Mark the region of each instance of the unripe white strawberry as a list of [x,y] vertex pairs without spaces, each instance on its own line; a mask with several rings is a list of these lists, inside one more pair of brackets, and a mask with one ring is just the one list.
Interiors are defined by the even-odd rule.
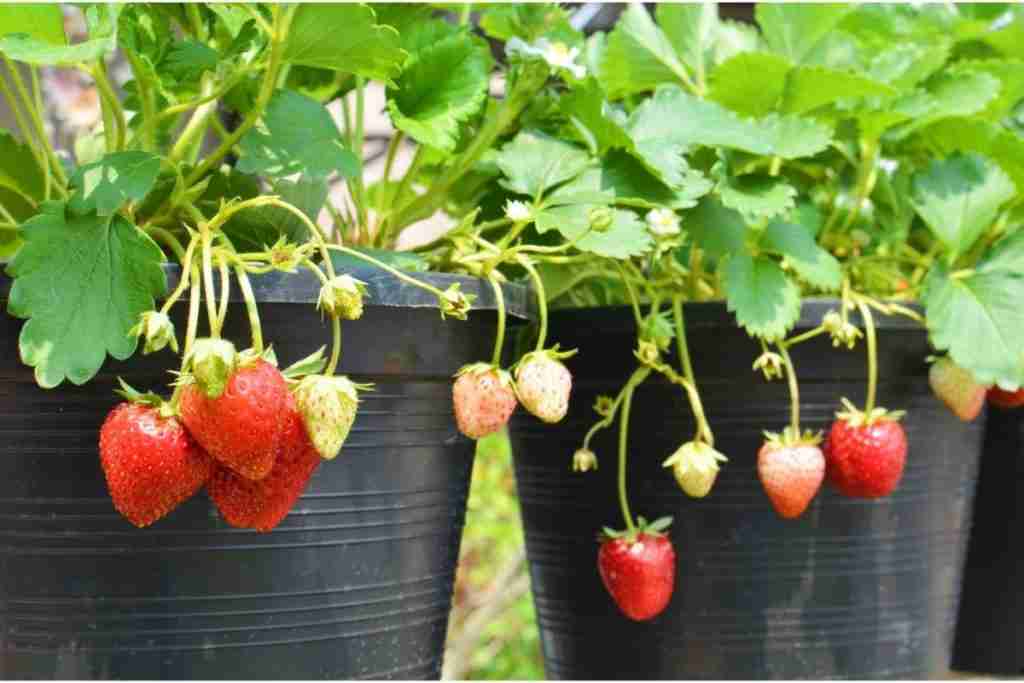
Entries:
[[308,375],[300,381],[294,392],[297,405],[310,440],[322,458],[330,460],[336,457],[348,436],[355,419],[358,403],[358,389],[368,389],[370,385],[360,385],[352,382],[345,376],[332,376]]
[[563,419],[568,409],[572,383],[571,374],[560,359],[572,354],[560,353],[555,349],[533,352],[523,356],[516,369],[516,388],[519,400],[528,411],[545,422],[556,423]]
[[695,498],[702,498],[708,495],[716,480],[719,469],[719,462],[726,462],[727,458],[707,444],[699,441],[691,441],[684,444],[667,459],[663,463],[663,467],[671,467],[674,475],[681,489],[688,495]]
[[511,376],[496,366],[484,363],[478,363],[463,367],[456,375],[456,379],[453,385],[453,405],[457,426],[461,433],[472,439],[478,439],[500,430],[506,424],[517,405],[516,396]]
[[318,307],[332,317],[348,320],[355,320],[361,318],[363,311],[363,297],[366,291],[365,283],[346,274],[335,276],[322,286],[318,300]]

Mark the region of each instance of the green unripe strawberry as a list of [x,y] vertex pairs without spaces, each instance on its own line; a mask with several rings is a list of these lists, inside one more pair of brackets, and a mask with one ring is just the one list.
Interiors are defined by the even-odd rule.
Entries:
[[129,330],[129,335],[143,338],[143,354],[148,354],[162,349],[169,346],[174,353],[178,351],[174,325],[170,319],[165,313],[153,310],[142,313],[139,322]]
[[699,441],[691,441],[684,444],[663,463],[663,467],[671,467],[674,475],[681,489],[688,495],[695,498],[702,498],[708,495],[716,480],[720,462],[727,462],[727,458],[707,444]]
[[366,291],[365,283],[348,275],[340,275],[332,278],[321,287],[318,300],[318,307],[332,317],[350,320],[355,320],[361,318],[363,311],[363,297]]
[[302,379],[294,391],[296,402],[311,441],[322,458],[330,460],[337,456],[347,438],[355,419],[359,401],[358,394],[359,389],[368,389],[370,385],[357,385],[344,376],[333,376],[309,375]]
[[962,421],[972,421],[979,415],[983,407],[987,389],[976,381],[970,372],[956,364],[948,357],[942,357],[935,361],[929,369],[929,383],[936,396]]

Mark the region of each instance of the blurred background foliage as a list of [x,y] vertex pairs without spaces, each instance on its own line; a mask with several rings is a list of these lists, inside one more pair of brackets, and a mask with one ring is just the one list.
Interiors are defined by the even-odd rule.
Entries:
[[457,575],[453,608],[450,619],[443,674],[444,679],[496,680],[501,679],[532,680],[545,678],[525,556],[523,534],[512,469],[510,444],[506,432],[478,441],[465,529]]

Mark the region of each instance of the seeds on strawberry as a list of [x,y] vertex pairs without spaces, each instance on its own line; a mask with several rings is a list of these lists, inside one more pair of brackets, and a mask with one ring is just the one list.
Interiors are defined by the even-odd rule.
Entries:
[[109,413],[100,431],[99,446],[101,463],[114,506],[125,518],[138,527],[144,527],[160,519],[197,492],[209,480],[214,462],[190,436],[176,417],[163,417],[157,407],[122,402]]
[[516,391],[520,402],[526,410],[545,422],[556,423],[563,419],[568,409],[572,383],[571,374],[558,357],[566,357],[555,350],[533,352],[524,356],[516,369]]
[[789,442],[782,440],[769,438],[759,450],[757,468],[759,477],[773,507],[781,518],[793,519],[802,515],[820,489],[825,473],[825,457],[814,440]]
[[224,391],[219,397],[211,399],[195,383],[184,385],[180,398],[180,411],[182,420],[195,440],[212,456],[223,465],[248,479],[257,480],[267,476],[273,466],[287,409],[289,394],[285,380],[277,368],[260,358],[240,366],[229,378]]
[[826,443],[826,478],[844,496],[862,498],[877,498],[887,496],[896,489],[904,471],[907,451],[907,439],[902,426],[895,417],[890,415],[867,418],[862,416],[840,416],[833,424]]
[[301,414],[297,410],[295,400],[290,399],[274,466],[269,475],[258,481],[249,480],[222,466],[217,466],[207,488],[209,495],[225,521],[236,527],[270,531],[284,519],[304,490],[321,459],[306,433]]
[[478,439],[498,431],[506,425],[517,404],[515,392],[512,380],[508,373],[494,366],[482,363],[467,366],[460,370],[453,385],[453,405],[457,425],[461,433],[472,439]]
[[958,417],[963,421],[970,421],[976,418],[981,412],[986,394],[986,388],[976,382],[970,372],[954,363],[948,356],[934,361],[929,370],[929,383],[936,396]]
[[665,518],[647,525],[640,518],[641,528],[633,533],[606,531],[606,536],[602,542],[598,554],[598,568],[603,583],[616,604],[625,616],[635,621],[644,621],[654,618],[667,607],[674,589],[676,556],[671,541],[657,529],[664,529],[672,520]]

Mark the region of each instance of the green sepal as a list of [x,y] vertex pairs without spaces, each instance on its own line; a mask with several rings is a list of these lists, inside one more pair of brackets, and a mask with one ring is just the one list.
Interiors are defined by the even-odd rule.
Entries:
[[282,373],[286,380],[296,381],[306,375],[320,374],[326,365],[326,359],[324,358],[325,346],[321,346],[318,350],[308,356],[297,361],[283,370]]

